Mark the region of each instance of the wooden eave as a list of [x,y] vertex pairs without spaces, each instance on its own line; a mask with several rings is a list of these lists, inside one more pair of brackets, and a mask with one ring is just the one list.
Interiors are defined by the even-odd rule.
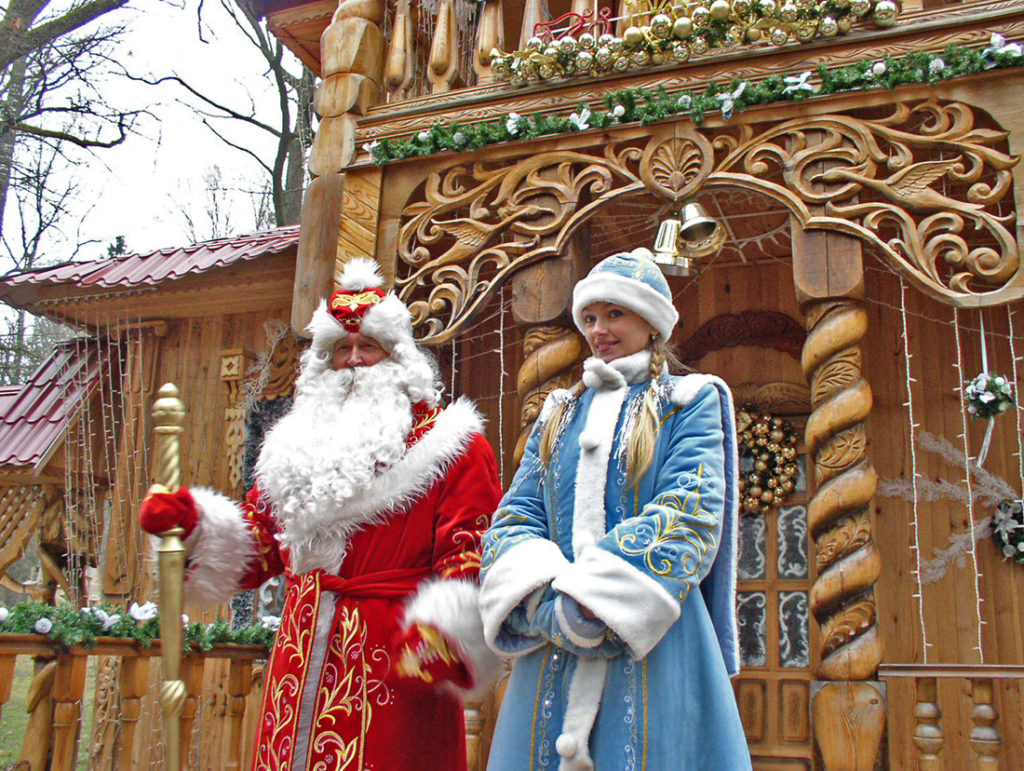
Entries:
[[160,283],[87,290],[74,285],[25,284],[11,289],[4,301],[15,307],[62,322],[83,326],[126,324],[162,319],[196,318],[250,312],[265,308],[290,308],[295,277],[295,253],[290,251],[263,257],[256,261],[245,261]]
[[338,4],[335,0],[315,0],[317,1],[274,8],[266,8],[265,13],[269,30],[317,76],[321,76],[320,39],[323,32],[329,24]]
[[[993,31],[1000,31],[1010,39],[1024,36],[1024,2],[1001,1],[951,6],[905,16],[896,28],[885,30],[865,30],[842,37],[779,48],[743,49],[703,57],[685,65],[670,65],[596,79],[574,78],[559,82],[552,81],[518,89],[501,82],[419,97],[371,108],[357,126],[357,143],[409,135],[429,128],[440,121],[478,122],[505,117],[512,111],[525,115],[537,112],[571,111],[581,103],[601,104],[605,94],[619,89],[663,86],[671,90],[704,89],[710,81],[726,84],[733,78],[758,80],[772,75],[792,75],[824,64],[829,67],[847,66],[867,58],[879,60],[887,55],[898,56],[921,50],[939,52],[951,43],[976,46],[987,44]],[[359,160],[368,158],[364,151]]]

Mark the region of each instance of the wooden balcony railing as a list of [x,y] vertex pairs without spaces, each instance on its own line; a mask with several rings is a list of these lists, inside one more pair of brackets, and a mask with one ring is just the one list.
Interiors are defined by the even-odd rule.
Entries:
[[[162,758],[160,715],[154,699],[160,681],[160,643],[156,640],[148,650],[130,639],[100,638],[94,648],[63,647],[40,635],[0,634],[0,717],[9,716],[14,709],[27,709],[30,715],[19,758],[18,771],[70,771],[78,766],[82,736],[82,708],[89,666],[106,657],[118,658],[116,713],[111,717],[116,727],[116,740],[111,746],[96,748],[89,760],[89,769],[125,769],[151,767]],[[183,768],[223,769],[229,771],[248,768],[259,701],[258,692],[267,651],[264,647],[222,644],[204,652],[194,648],[183,657],[182,675],[188,695],[181,717]],[[466,734],[469,771],[481,771],[489,747],[487,736],[495,709],[493,695],[483,702],[466,705]],[[29,656],[36,662],[26,704],[10,703],[18,656]],[[205,716],[200,720],[208,725],[196,726],[203,706],[213,700],[209,670],[227,665],[215,690],[224,695],[223,710],[205,712],[221,724],[213,726]],[[221,741],[192,743],[205,732],[214,731],[221,737]],[[152,702],[148,711],[143,707],[147,698]]]
[[[893,715],[890,707],[889,724],[890,768],[915,767],[922,771],[963,770],[991,771],[1021,767],[1020,713],[1024,707],[1024,665],[888,664],[880,666],[879,677],[887,684],[889,705],[914,703],[913,715]],[[900,725],[912,723],[912,744],[894,733]],[[916,766],[905,766],[906,757],[892,757],[901,745],[913,756]],[[906,700],[896,698],[895,689],[912,687],[915,695]],[[1001,712],[1010,716],[1010,722],[1003,726]],[[1004,740],[1004,732],[1014,737],[1012,744]]]

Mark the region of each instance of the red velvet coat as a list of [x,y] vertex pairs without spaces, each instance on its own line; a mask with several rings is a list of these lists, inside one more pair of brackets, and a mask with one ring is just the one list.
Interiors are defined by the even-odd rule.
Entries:
[[259,551],[236,589],[253,588],[283,571],[288,589],[280,625],[267,670],[261,722],[252,767],[261,771],[338,771],[459,771],[466,767],[462,703],[452,688],[397,676],[395,642],[406,614],[406,604],[415,596],[430,595],[418,611],[419,619],[436,625],[457,642],[472,671],[483,640],[460,639],[460,629],[479,626],[476,598],[480,540],[501,495],[493,453],[485,438],[475,430],[465,432],[458,451],[446,460],[428,490],[403,510],[375,517],[349,537],[346,555],[337,576],[316,570],[297,575],[290,572],[289,553],[274,539],[280,527],[266,498],[255,489],[241,506],[241,517]]

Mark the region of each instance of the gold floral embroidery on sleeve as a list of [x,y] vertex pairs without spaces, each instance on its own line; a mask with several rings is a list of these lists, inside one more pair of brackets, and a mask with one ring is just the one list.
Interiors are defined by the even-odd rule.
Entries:
[[647,568],[657,576],[683,583],[678,599],[685,600],[705,556],[717,546],[716,530],[719,521],[713,513],[703,508],[701,500],[701,484],[704,468],[702,463],[695,475],[697,482],[695,489],[687,491],[685,495],[665,494],[651,503],[660,510],[631,524],[629,530],[617,536],[617,545],[625,555],[642,557]]

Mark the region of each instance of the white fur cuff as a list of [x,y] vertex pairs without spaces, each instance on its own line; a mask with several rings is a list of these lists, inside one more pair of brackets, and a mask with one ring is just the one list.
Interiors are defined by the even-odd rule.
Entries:
[[569,564],[558,545],[546,539],[532,538],[516,544],[498,558],[485,574],[480,593],[480,606],[486,642],[493,648],[502,624],[513,610],[528,596],[538,589],[547,585]]
[[407,624],[419,622],[434,627],[457,644],[473,677],[474,685],[470,692],[459,690],[460,695],[471,698],[482,695],[496,682],[503,669],[500,659],[494,655],[486,645],[479,610],[479,586],[474,582],[461,579],[432,579],[422,583],[406,607],[405,620]]
[[187,601],[207,605],[225,603],[238,591],[252,561],[258,554],[257,546],[239,507],[225,496],[207,488],[191,488],[191,493],[199,513],[196,530],[190,535],[186,546],[191,547],[185,587]]
[[681,611],[678,601],[652,578],[638,570],[621,558],[596,546],[584,550],[576,561],[559,574],[552,585],[555,590],[570,596],[600,619],[625,642],[634,658],[641,659],[652,650],[681,615]]

